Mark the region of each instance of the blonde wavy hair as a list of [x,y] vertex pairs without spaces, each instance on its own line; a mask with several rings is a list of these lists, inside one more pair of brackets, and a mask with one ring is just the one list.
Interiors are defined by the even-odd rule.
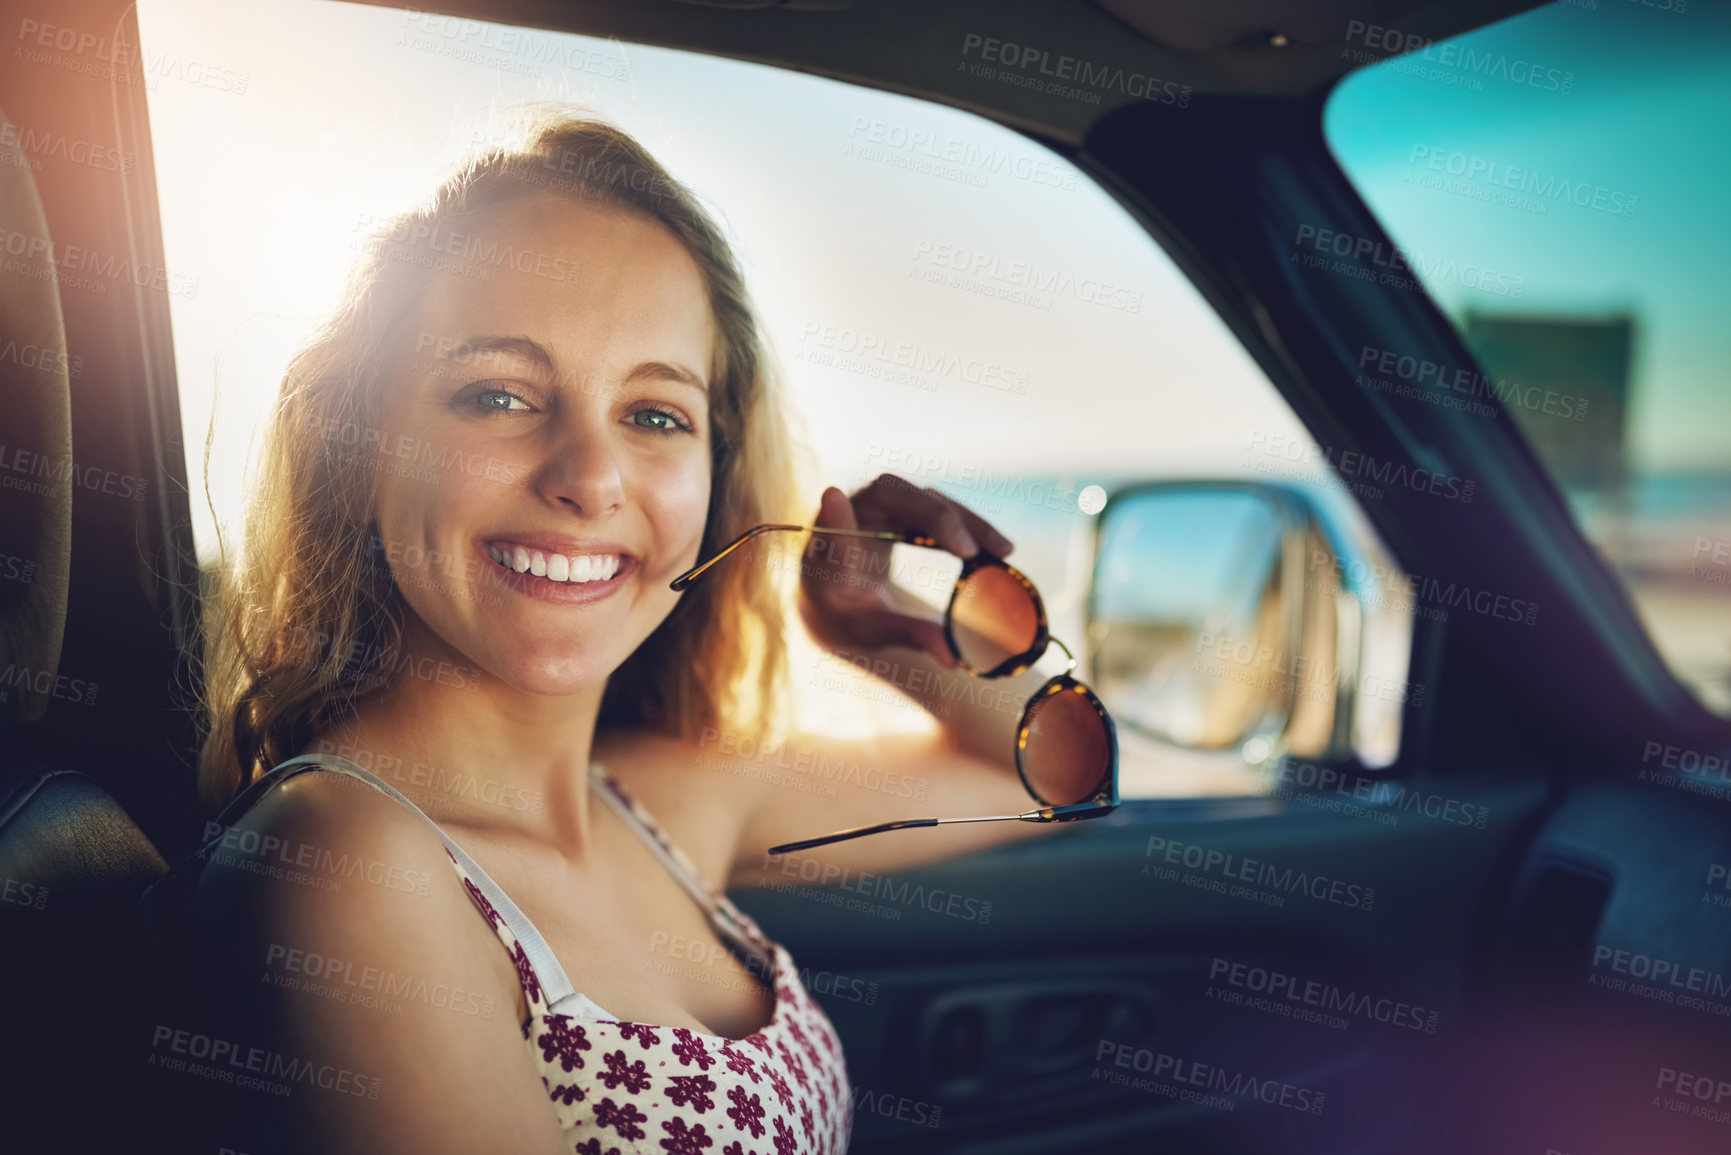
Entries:
[[[503,208],[534,195],[565,195],[633,211],[669,229],[701,269],[718,334],[710,379],[712,489],[700,557],[759,522],[799,522],[808,514],[797,503],[804,467],[775,365],[730,245],[691,191],[673,179],[631,136],[597,119],[541,111],[520,147],[495,147],[465,161],[424,203],[374,234],[355,266],[336,312],[290,362],[265,428],[255,487],[247,498],[241,556],[207,575],[199,789],[206,808],[217,808],[258,774],[301,751],[319,734],[354,714],[360,701],[388,690],[403,641],[405,604],[367,518],[378,464],[332,440],[329,430],[372,429],[393,365],[435,271],[449,265],[416,255],[414,238],[478,233]],[[707,574],[608,679],[597,728],[641,728],[690,740],[711,726],[763,738],[785,727],[791,583],[783,569],[740,558]],[[207,474],[214,423],[204,453]]]

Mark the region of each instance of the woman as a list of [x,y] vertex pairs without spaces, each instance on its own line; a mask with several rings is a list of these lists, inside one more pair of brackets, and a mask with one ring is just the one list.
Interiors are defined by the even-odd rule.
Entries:
[[[1006,813],[1028,808],[1011,759],[1016,713],[954,703],[938,736],[871,743],[792,735],[785,745],[892,767],[923,786],[920,801],[855,780],[827,798],[712,767],[735,747],[780,739],[790,596],[768,554],[739,554],[682,593],[668,583],[752,524],[802,520],[786,414],[739,270],[722,235],[693,198],[629,137],[596,121],[546,122],[523,151],[495,150],[472,162],[373,244],[334,319],[290,366],[270,427],[240,563],[225,573],[208,646],[209,733],[200,764],[207,801],[231,804],[197,888],[206,925],[233,927],[286,1053],[342,1075],[292,1092],[297,1141],[319,1151],[833,1152],[845,1149],[853,1108],[838,1040],[782,952],[720,890],[764,880],[766,846],[836,828],[932,813]],[[820,643],[847,654],[888,655],[896,671],[951,669],[940,626],[899,612],[860,578],[883,572],[871,551],[830,549],[802,580],[797,606]],[[921,530],[961,557],[1011,545],[985,521],[940,496],[886,476],[852,496],[825,489],[815,524]],[[824,852],[824,861],[872,872],[904,867],[1032,833],[1008,822],[859,840]]]

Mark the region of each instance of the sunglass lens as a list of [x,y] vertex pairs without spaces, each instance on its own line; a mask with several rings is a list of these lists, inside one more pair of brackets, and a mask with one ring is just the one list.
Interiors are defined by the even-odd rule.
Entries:
[[1034,646],[1039,630],[1039,609],[1029,590],[1009,571],[997,565],[988,565],[976,570],[960,582],[951,605],[951,631],[963,660],[976,671],[990,671],[1009,659],[1025,654]]
[[1093,797],[1105,784],[1111,769],[1112,743],[1108,723],[1085,694],[1075,687],[1052,689],[1049,685],[1030,705],[1027,718],[1028,732],[1021,763],[1028,787],[1038,800],[1053,806],[1078,804]]

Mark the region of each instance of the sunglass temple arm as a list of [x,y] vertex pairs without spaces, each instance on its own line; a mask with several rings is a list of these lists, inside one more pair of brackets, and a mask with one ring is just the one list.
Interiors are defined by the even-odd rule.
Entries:
[[928,827],[950,823],[1012,821],[1043,822],[1051,820],[1052,812],[1050,807],[1015,815],[950,818],[927,818],[895,821],[845,830],[811,839],[778,845],[768,849],[767,855],[785,854],[864,836],[901,829]]
[[937,547],[936,539],[911,532],[877,531],[829,527],[777,524],[764,524],[752,528],[718,551],[715,555],[673,580],[669,587],[676,591],[683,591],[698,577],[741,545],[762,533],[775,531],[810,532],[856,536],[929,547]]

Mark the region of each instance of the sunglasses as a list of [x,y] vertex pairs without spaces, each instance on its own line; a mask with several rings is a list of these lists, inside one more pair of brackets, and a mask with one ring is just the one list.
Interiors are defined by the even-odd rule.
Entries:
[[[970,822],[1020,821],[1041,823],[1074,821],[1105,816],[1118,806],[1118,747],[1114,722],[1094,692],[1070,674],[1078,663],[1069,648],[1049,634],[1044,604],[1030,579],[1003,560],[983,551],[964,561],[943,616],[944,637],[958,666],[973,677],[992,679],[1019,675],[1043,657],[1051,643],[1060,646],[1069,661],[1064,672],[1049,679],[1029,698],[1022,711],[1015,740],[1015,764],[1023,786],[1040,807],[1020,814],[973,817],[908,819],[855,828],[769,848],[767,854],[778,855],[894,830]],[[748,530],[709,559],[672,581],[671,588],[680,592],[727,555],[761,534],[784,531],[844,535],[939,549],[935,538],[913,533],[763,523]]]

